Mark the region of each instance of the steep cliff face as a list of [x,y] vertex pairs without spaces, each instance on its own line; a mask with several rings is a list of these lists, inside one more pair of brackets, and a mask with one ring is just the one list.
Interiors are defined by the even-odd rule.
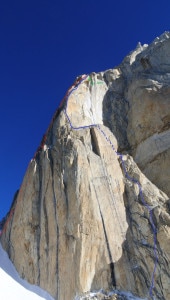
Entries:
[[149,46],[139,44],[136,49],[125,58],[121,65],[111,70],[79,77],[71,87],[55,115],[34,157],[30,163],[10,215],[4,227],[1,238],[1,242],[20,274],[30,282],[39,285],[48,291],[58,300],[71,300],[86,292],[94,290],[115,290],[128,291],[146,299],[170,299],[170,271],[168,265],[170,261],[170,188],[169,184],[170,176],[170,33],[166,32]]

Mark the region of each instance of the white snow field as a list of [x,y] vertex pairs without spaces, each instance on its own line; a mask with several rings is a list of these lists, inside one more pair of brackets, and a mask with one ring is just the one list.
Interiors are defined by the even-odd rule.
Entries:
[[0,246],[0,299],[3,300],[54,300],[48,293],[37,286],[29,284],[28,282],[24,280],[20,277],[11,261],[9,259],[7,254],[2,248],[1,243]]

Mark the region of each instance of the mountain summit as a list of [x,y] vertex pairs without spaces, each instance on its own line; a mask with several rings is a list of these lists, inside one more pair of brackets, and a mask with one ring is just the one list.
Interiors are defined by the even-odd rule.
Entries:
[[[118,294],[129,292],[140,298],[166,300],[170,299],[170,194],[170,32],[166,32],[149,45],[138,44],[136,49],[127,56],[119,66],[103,72],[79,76],[68,91],[55,114],[27,170],[20,189],[16,197],[2,231],[1,242],[21,276],[33,284],[38,285],[49,292],[56,300],[91,299],[127,299],[119,298]],[[119,291],[115,297],[113,291]]]

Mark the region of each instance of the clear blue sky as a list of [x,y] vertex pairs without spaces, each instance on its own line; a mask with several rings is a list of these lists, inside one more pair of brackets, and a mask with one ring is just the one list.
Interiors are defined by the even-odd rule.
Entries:
[[60,101],[69,87],[77,76],[81,74],[100,71],[112,68],[120,63],[126,54],[135,48],[139,40],[142,44],[151,42],[170,27],[170,0],[125,1],[101,0],[65,0],[0,0],[0,6],[0,120],[1,136],[0,159],[0,219],[7,213],[13,198],[15,191],[19,188],[28,164],[34,153]]

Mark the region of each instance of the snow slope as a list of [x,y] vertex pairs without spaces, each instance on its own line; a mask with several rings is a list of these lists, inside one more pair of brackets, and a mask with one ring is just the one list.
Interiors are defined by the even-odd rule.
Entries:
[[11,300],[9,299],[16,300],[54,300],[47,292],[36,286],[30,284],[24,280],[20,278],[20,277],[12,263],[9,259],[7,254],[2,248],[1,243],[0,245],[0,299],[3,300]]

